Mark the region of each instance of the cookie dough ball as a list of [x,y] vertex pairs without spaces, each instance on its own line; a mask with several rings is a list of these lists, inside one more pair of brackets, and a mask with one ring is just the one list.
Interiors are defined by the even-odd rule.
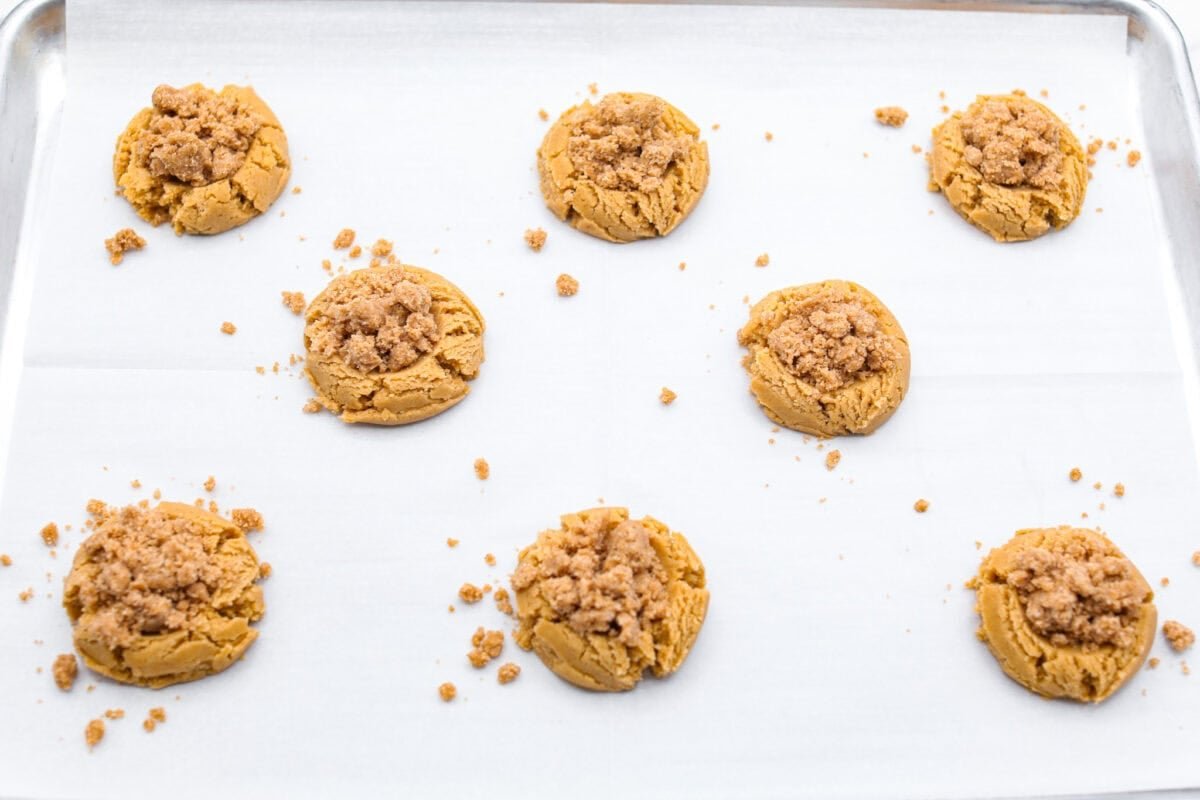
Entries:
[[165,502],[150,510],[132,505],[121,509],[105,507],[95,512],[95,532],[81,545],[65,584],[63,604],[72,623],[75,648],[89,668],[116,681],[156,688],[201,678],[223,671],[240,659],[259,634],[250,625],[262,617],[265,609],[261,588],[256,583],[260,576],[259,562],[242,529],[230,521],[190,505]]
[[907,391],[910,373],[910,357],[907,339],[897,320],[882,302],[862,286],[846,281],[830,280],[772,292],[750,309],[750,320],[738,333],[738,342],[749,350],[742,362],[750,376],[750,389],[767,416],[776,423],[795,430],[822,437],[873,432],[896,412]]
[[556,216],[584,232],[609,241],[622,243],[668,234],[690,214],[706,188],[709,172],[707,145],[699,140],[699,129],[689,118],[658,96],[635,93],[606,94],[595,106],[587,101],[564,112],[547,133],[536,155],[541,187],[547,206]]
[[177,234],[217,234],[242,224],[267,210],[282,192],[291,171],[287,140],[276,116],[250,87],[226,86],[218,93],[198,83],[179,89],[160,84],[152,94],[152,106],[137,113],[117,140],[113,169],[115,182],[139,215],[154,226],[170,221]]
[[318,394],[319,402],[346,422],[400,425],[420,421],[445,411],[465,398],[484,358],[483,335],[485,328],[483,317],[462,291],[438,274],[398,263],[349,272],[334,279],[313,301],[306,313],[305,343],[307,376]]
[[1051,698],[1067,698],[1084,702],[1100,702],[1115,692],[1141,667],[1153,643],[1157,618],[1152,589],[1135,566],[1106,538],[1093,530],[1064,527],[1020,531],[1006,544],[988,553],[971,585],[976,591],[981,624],[977,633],[1009,676],[1035,693]]
[[1038,102],[1021,95],[980,96],[965,112],[956,112],[933,130],[933,144],[930,160],[932,190],[943,192],[952,207],[964,218],[1001,242],[1021,241],[1036,238],[1050,230],[1063,228],[1077,217],[1082,207],[1088,180],[1086,154],[1074,134],[1054,113]]
[[519,627],[514,637],[521,647],[533,650],[550,670],[577,687],[601,691],[622,691],[634,688],[648,668],[657,678],[671,674],[683,664],[703,624],[709,599],[703,566],[685,538],[651,517],[631,521],[626,508],[597,508],[562,517],[560,529],[546,531],[521,552],[512,582],[516,595]]

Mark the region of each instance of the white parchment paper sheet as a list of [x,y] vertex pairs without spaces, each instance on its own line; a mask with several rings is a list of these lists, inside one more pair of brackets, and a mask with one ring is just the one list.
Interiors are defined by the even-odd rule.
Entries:
[[[353,2],[161,4],[70,0],[69,88],[0,509],[0,548],[16,560],[0,577],[0,795],[118,797],[142,787],[168,787],[172,796],[310,796],[405,789],[413,797],[610,796],[988,796],[1200,785],[1200,685],[1158,641],[1162,663],[1098,708],[1041,701],[1008,680],[974,636],[973,596],[961,588],[983,553],[1019,528],[1085,521],[1108,530],[1151,580],[1174,578],[1160,593],[1160,615],[1196,624],[1200,581],[1188,557],[1200,544],[1196,465],[1166,301],[1173,267],[1160,253],[1151,190],[1153,153],[1134,171],[1102,152],[1083,216],[1067,231],[1027,245],[998,246],[957,218],[926,184],[921,155],[942,103],[961,108],[976,92],[1043,89],[1080,135],[1141,139],[1122,18],[819,9]],[[44,521],[79,524],[89,496],[124,503],[160,486],[168,498],[192,500],[213,473],[221,506],[254,505],[269,521],[254,543],[273,566],[260,642],[225,675],[157,693],[107,683],[61,695],[45,670],[71,639],[58,599],[79,527],[52,561],[36,537]],[[573,690],[509,643],[504,656],[525,668],[508,688],[464,659],[475,626],[503,624],[489,603],[446,613],[461,582],[504,581],[518,550],[560,514],[597,504],[599,498],[659,517],[688,535],[709,569],[712,611],[691,658],[676,676],[616,697]],[[301,322],[280,305],[280,290],[320,291],[332,238],[342,226],[395,240],[403,260],[440,271],[468,292],[488,317],[487,362],[466,403],[435,420],[399,430],[358,428],[299,412],[310,392],[286,358],[301,349]],[[859,280],[888,302],[911,337],[914,371],[911,393],[897,417],[871,438],[837,440],[843,463],[830,473],[816,444],[770,426],[749,397],[734,334],[751,302],[771,289],[831,277]],[[142,224],[111,188],[111,144],[158,82],[252,83],[285,123],[295,161],[294,186],[265,217],[219,238],[182,238]],[[581,101],[589,84],[662,94],[702,124],[713,164],[710,188],[692,218],[665,240],[618,247],[585,237],[554,221],[538,196],[532,155],[547,126],[536,117]],[[127,224],[147,234],[149,248],[109,268],[100,241]],[[92,755],[81,742],[84,723],[110,706],[128,712]],[[878,128],[870,110],[899,103],[913,114],[903,130]],[[171,718],[151,737],[137,727],[146,709],[164,704]],[[557,299],[552,281],[562,271],[581,280],[577,298]],[[530,253],[520,234],[538,224],[550,233],[544,252]],[[459,684],[460,700],[444,706],[434,690],[445,679]],[[493,478],[477,482],[470,462],[488,457]],[[681,395],[669,409],[655,399],[664,384]],[[14,598],[28,584],[39,592],[27,606]],[[918,496],[933,502],[925,516],[910,510]]]

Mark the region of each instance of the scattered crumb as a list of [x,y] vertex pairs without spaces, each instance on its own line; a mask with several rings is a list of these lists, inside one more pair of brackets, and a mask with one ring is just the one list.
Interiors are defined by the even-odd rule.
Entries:
[[1069,473],[1069,477],[1072,482],[1077,482],[1082,479],[1082,471],[1077,467],[1073,467]]
[[974,543],[974,545],[976,550],[980,550],[982,548],[983,544],[981,541],[977,540]]
[[34,592],[31,586],[24,590],[18,594],[18,598],[22,603],[26,603],[34,596]]
[[143,249],[147,242],[131,228],[120,229],[112,238],[105,240],[104,244],[110,258],[110,263],[115,266],[121,264],[126,252]]
[[825,465],[828,470],[832,470],[837,467],[841,459],[841,454],[839,450],[835,449],[828,452],[825,459]]
[[539,108],[537,113],[540,120],[544,121],[548,120],[549,116],[548,112],[543,108]]
[[[1200,550],[1193,552],[1191,560],[1194,566],[1200,567]],[[7,556],[0,556],[0,564],[4,564],[6,566],[10,564],[11,560],[6,563]]]
[[1183,652],[1192,646],[1195,641],[1195,634],[1191,629],[1175,620],[1169,620],[1164,623],[1162,629],[1163,634],[1172,648],[1176,652]]
[[482,590],[478,587],[468,582],[463,584],[458,591],[458,595],[460,599],[469,604],[473,604],[479,602],[483,596]]
[[133,479],[130,483],[131,487],[135,489],[141,489],[142,485],[139,479]]
[[305,298],[303,292],[281,291],[282,300],[282,304],[292,311],[293,314],[300,315],[304,312],[306,305]]
[[1160,585],[1165,588],[1169,586],[1171,580],[1167,577],[1163,577],[1160,581]]
[[501,613],[511,616],[513,613],[513,608],[508,590],[503,587],[498,587],[493,594],[494,601],[497,608]]
[[372,245],[371,252],[374,257],[384,258],[392,254],[394,245],[392,241],[380,238]]
[[348,254],[348,258],[354,259],[358,258],[362,255],[362,250],[361,246],[355,245],[350,250]]
[[500,666],[498,670],[498,682],[503,685],[513,682],[519,675],[521,670],[517,664],[509,662]]
[[254,509],[250,508],[239,508],[231,510],[231,521],[245,532],[261,531],[264,527],[264,519],[261,513]]
[[921,498],[923,499],[919,499],[915,502],[913,507],[916,512],[921,513],[925,513],[928,509],[930,504],[928,500]]
[[262,579],[268,579],[273,573],[273,566],[268,562],[264,561],[260,563],[259,570],[259,574]]
[[1114,485],[1113,490],[1113,495],[1119,498],[1124,497],[1125,493],[1125,488],[1123,484],[1119,482]]
[[911,151],[915,154],[919,154],[923,152],[922,146],[914,144],[911,147]]
[[686,270],[687,265],[686,262],[681,261],[678,265],[678,270],[682,271]]
[[1047,89],[1041,89],[1039,93],[1041,97],[1045,98],[1049,98],[1049,93]]
[[55,683],[63,692],[70,691],[78,674],[78,665],[75,655],[63,653],[57,656],[52,664],[52,672]]
[[321,263],[322,269],[328,273],[332,274],[332,262],[328,259],[323,259]]
[[1098,491],[1102,489],[1102,483],[1098,481],[1094,483],[1093,482],[1092,488]]
[[768,131],[764,134],[766,142],[770,142],[773,141],[774,137],[772,132]]
[[588,85],[588,89],[590,94],[594,95],[598,94],[598,84],[593,82]]
[[153,498],[157,500],[162,498],[161,490],[156,488],[152,494]]
[[480,626],[472,636],[471,641],[473,648],[467,655],[469,662],[477,669],[484,667],[493,659],[499,656],[502,651],[504,643],[504,632],[497,630],[486,630]]
[[124,709],[118,708],[114,708],[108,709],[104,712],[104,717],[110,720],[119,720],[124,718],[125,714]]
[[450,682],[445,682],[438,687],[438,693],[441,699],[445,702],[449,702],[455,699],[457,692],[456,685]]
[[887,106],[874,109],[874,115],[877,122],[883,125],[898,128],[904,125],[908,117],[908,112],[903,108],[896,106]]
[[40,534],[42,540],[46,546],[53,547],[58,544],[59,536],[59,530],[55,522],[49,522],[41,529]]
[[755,262],[755,266],[760,267],[764,267],[768,266],[769,262],[769,255],[766,253],[762,253],[756,258]]
[[474,470],[476,477],[480,480],[487,480],[490,475],[490,467],[486,459],[482,458],[477,458],[474,462]]
[[302,407],[302,412],[308,414],[313,414],[319,412],[322,408],[322,406],[316,398],[310,398]]
[[210,475],[203,483],[203,488],[208,492],[213,492],[216,486],[216,481],[214,476]]
[[[12,558],[7,554],[0,554],[0,566],[8,567],[12,565]],[[1200,552],[1198,552],[1196,557],[1200,557]]]
[[232,335],[236,333],[237,329],[235,324],[229,321],[225,321],[220,325],[220,330],[223,334]]
[[669,388],[664,386],[661,390],[659,396],[660,402],[664,405],[671,405],[677,398],[678,394]]
[[89,749],[94,748],[103,738],[105,734],[105,725],[102,719],[94,719],[86,724],[84,735],[86,744]]
[[711,130],[716,131],[717,131],[721,128],[720,123],[713,123],[711,126]]
[[547,238],[547,234],[541,227],[534,229],[527,229],[524,234],[524,240],[528,247],[535,252],[540,252],[544,246]]
[[165,709],[162,707],[154,707],[149,710],[148,714],[148,718],[153,720],[158,723],[163,723],[167,720]]
[[339,232],[333,242],[333,249],[345,249],[351,247],[354,243],[356,233],[354,229],[345,228]]
[[454,548],[459,544],[459,540],[455,538],[447,538],[446,543],[449,548]]
[[497,564],[496,557],[491,553],[487,553],[484,557],[485,563],[490,566],[495,566],[496,562]]
[[1126,160],[1129,167],[1135,167],[1140,161],[1143,155],[1137,150],[1129,150]]
[[1115,140],[1111,140],[1107,142],[1107,149],[1115,151],[1118,147],[1118,142]]
[[1187,676],[1191,674],[1190,668],[1187,662],[1183,661],[1181,664],[1181,670],[1184,675]]
[[1153,657],[1148,660],[1148,668],[1152,669],[1156,669],[1160,663],[1160,659],[1156,657]]
[[292,195],[297,195],[301,194],[303,190],[301,186],[295,186],[291,191]]
[[564,297],[570,297],[578,294],[579,284],[578,280],[568,274],[564,273],[559,275],[556,281],[556,289],[559,296]]

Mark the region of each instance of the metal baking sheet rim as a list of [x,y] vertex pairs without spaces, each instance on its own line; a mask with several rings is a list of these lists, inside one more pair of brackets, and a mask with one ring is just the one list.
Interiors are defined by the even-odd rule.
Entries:
[[[1170,16],[1152,0],[819,0],[727,0],[722,4],[825,6],[860,8],[1120,15],[1127,17],[1130,54],[1137,56],[1139,88],[1145,112],[1159,122],[1145,127],[1147,146],[1154,154],[1159,208],[1181,293],[1180,301],[1192,362],[1183,366],[1189,389],[1194,437],[1200,445],[1200,420],[1196,416],[1200,395],[1200,267],[1188,268],[1188,255],[1200,252],[1200,100],[1183,37]],[[43,175],[52,157],[65,94],[66,56],[66,0],[23,0],[0,23],[0,350],[0,480],[4,472],[24,336],[24,327],[35,261],[30,244],[47,181]],[[1198,797],[1200,789],[1139,793],[1122,797]],[[717,4],[721,0],[658,0],[657,4]],[[575,2],[603,2],[607,0],[569,0]]]

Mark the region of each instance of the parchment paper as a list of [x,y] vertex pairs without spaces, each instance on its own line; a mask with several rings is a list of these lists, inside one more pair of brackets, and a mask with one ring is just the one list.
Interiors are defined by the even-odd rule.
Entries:
[[[0,577],[0,794],[27,797],[404,795],[408,796],[975,797],[1200,786],[1200,684],[1158,640],[1161,663],[1098,708],[1039,700],[1005,677],[974,633],[973,595],[962,588],[984,553],[1022,527],[1075,523],[1102,526],[1157,586],[1161,618],[1200,624],[1200,576],[1188,559],[1200,545],[1196,462],[1168,306],[1174,267],[1162,253],[1152,197],[1153,152],[1135,170],[1119,164],[1143,129],[1120,17],[817,9],[357,2],[69,2],[69,84],[0,509],[0,549],[16,560]],[[192,500],[212,473],[221,507],[256,506],[269,524],[253,541],[276,572],[265,584],[268,611],[246,660],[219,677],[154,693],[84,676],[69,696],[54,688],[47,668],[71,643],[59,596],[88,497],[126,503],[160,487],[169,499]],[[524,668],[508,687],[464,659],[474,628],[504,624],[490,603],[464,608],[454,595],[461,582],[504,582],[519,549],[562,514],[600,503],[654,515],[688,536],[709,569],[712,610],[691,658],[676,676],[615,697],[570,688],[509,642],[502,657]],[[299,411],[311,393],[287,355],[301,352],[301,321],[280,305],[280,290],[320,291],[333,237],[342,226],[393,240],[402,259],[443,273],[475,299],[488,320],[487,361],[466,402],[435,420],[401,429],[354,427]],[[749,396],[735,337],[751,303],[770,289],[832,277],[855,279],[879,294],[906,327],[913,351],[913,387],[898,415],[871,438],[836,440],[843,462],[830,473],[815,442],[772,428]],[[157,83],[252,83],[284,122],[295,161],[293,187],[261,220],[216,238],[181,238],[143,224],[112,190],[111,145]],[[712,183],[694,215],[667,239],[618,247],[580,235],[550,217],[537,192],[533,155],[551,117],[587,96],[589,83],[662,94],[701,124],[712,155]],[[961,221],[925,185],[924,147],[942,106],[1017,87],[1041,91],[1082,137],[1120,138],[1120,152],[1101,152],[1083,216],[1067,231],[1030,244],[999,246]],[[147,235],[149,248],[110,268],[100,243],[127,224]],[[86,721],[115,706],[127,711],[91,755],[81,739]],[[47,520],[75,526],[52,561],[36,535]],[[903,130],[877,127],[871,109],[893,103],[913,114]],[[148,736],[138,722],[155,705],[166,705],[169,722]],[[552,287],[560,271],[580,279],[580,295],[562,301]],[[521,232],[540,225],[550,233],[544,252],[530,253]],[[461,699],[443,705],[435,687],[455,681]],[[470,462],[489,459],[493,477],[477,482]],[[680,394],[669,409],[656,400],[664,384]],[[39,593],[24,606],[14,596],[29,584]]]

